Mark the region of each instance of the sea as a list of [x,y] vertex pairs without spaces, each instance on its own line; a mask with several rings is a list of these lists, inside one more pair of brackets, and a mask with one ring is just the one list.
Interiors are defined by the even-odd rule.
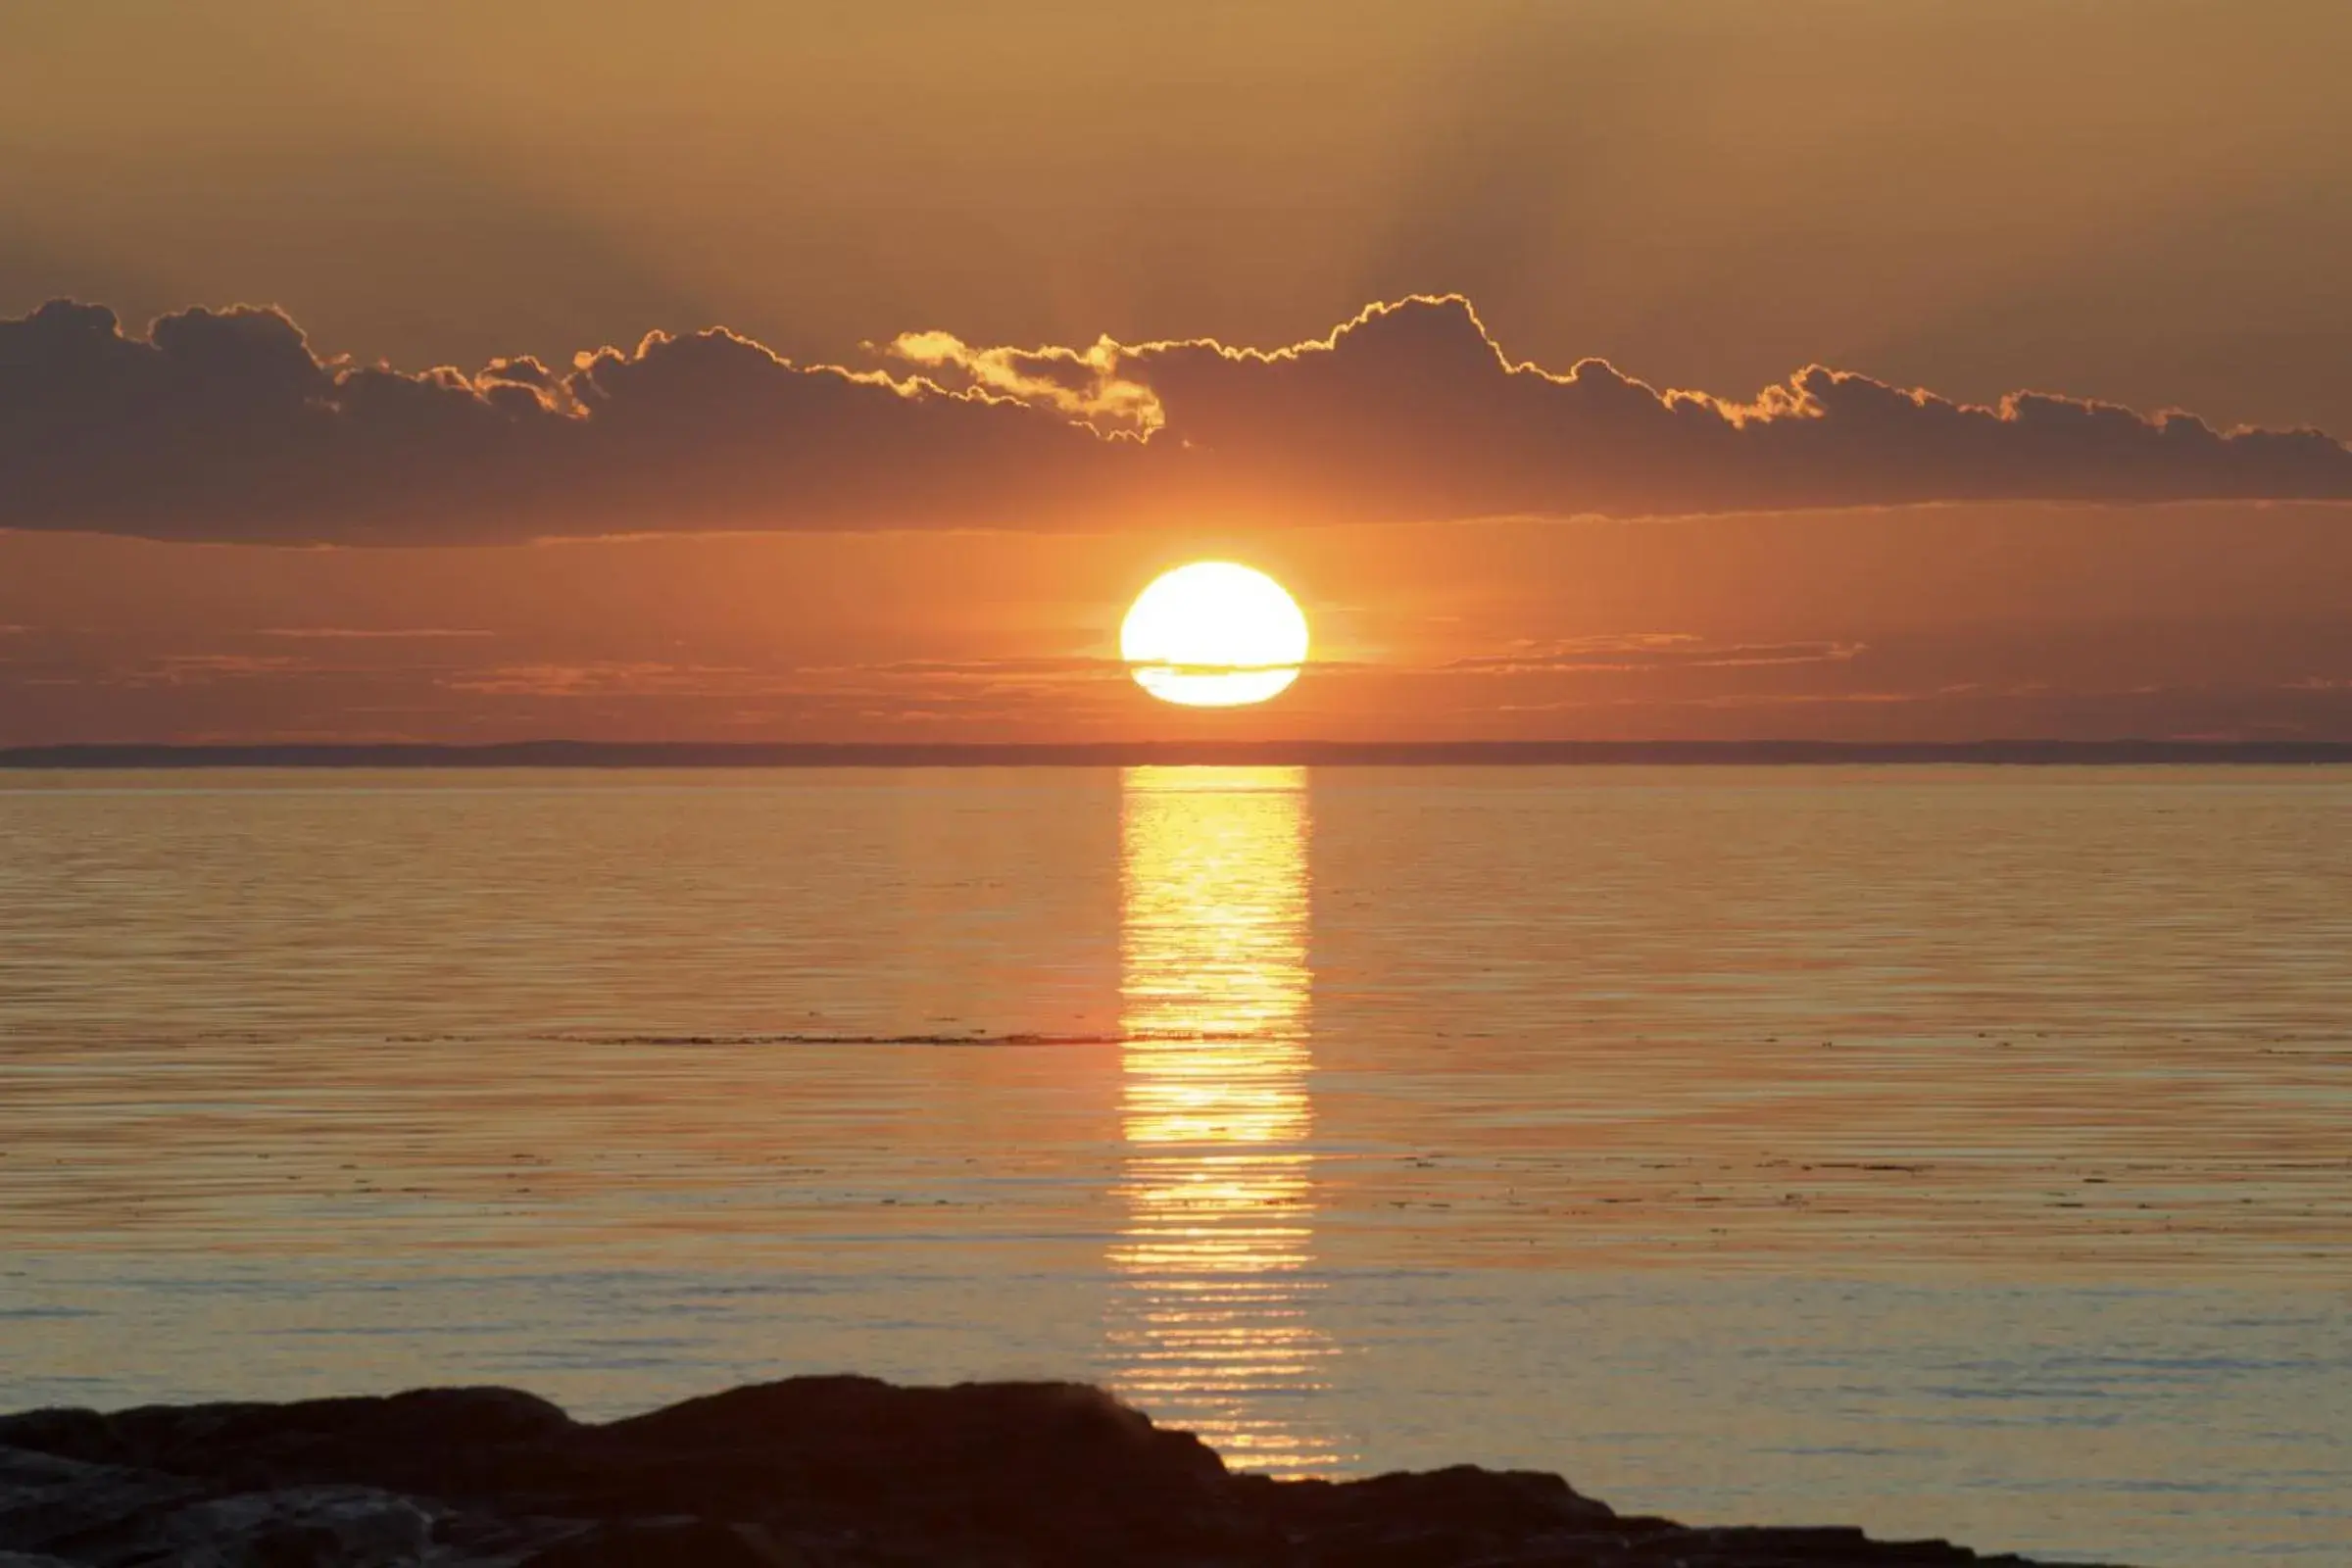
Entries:
[[903,1380],[1083,1378],[1265,1472],[1343,1475],[1468,1461],[1555,1471],[1621,1509],[1720,1523],[1842,1523],[2068,1560],[2162,1565],[2352,1561],[2352,769],[2230,767],[1172,767],[26,772],[0,775],[0,1409],[514,1384],[605,1418],[746,1381],[849,1369]]

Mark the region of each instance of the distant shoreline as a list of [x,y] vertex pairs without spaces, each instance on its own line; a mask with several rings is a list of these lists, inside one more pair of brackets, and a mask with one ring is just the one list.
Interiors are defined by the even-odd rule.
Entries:
[[2153,740],[2073,741],[1998,740],[1947,743],[1858,743],[1792,741],[1498,741],[1469,742],[1208,741],[1060,744],[743,743],[603,743],[555,740],[473,745],[340,744],[182,746],[154,744],[64,745],[0,749],[0,769],[426,768],[865,768],[1203,765],[1423,766],[1440,765],[1689,765],[1956,764],[2037,766],[2202,765],[2352,765],[2352,742],[2207,742]]

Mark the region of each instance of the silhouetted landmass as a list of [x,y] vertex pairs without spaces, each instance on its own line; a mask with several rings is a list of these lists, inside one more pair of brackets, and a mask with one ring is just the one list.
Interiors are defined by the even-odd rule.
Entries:
[[504,768],[943,767],[1199,765],[1795,765],[1814,764],[2183,765],[2304,765],[2352,763],[2352,742],[2291,741],[2253,742],[1993,740],[1947,743],[1852,743],[1806,741],[1672,741],[1648,742],[1505,741],[1468,742],[1208,741],[1060,744],[899,744],[610,743],[552,740],[470,746],[418,744],[159,745],[69,745],[0,749],[0,768],[133,769],[244,767]]
[[1050,1568],[1841,1568],[2023,1563],[1936,1542],[1875,1543],[1847,1528],[1697,1528],[1617,1513],[1552,1475],[1461,1467],[1341,1483],[1238,1476],[1194,1436],[1164,1429],[1094,1388],[1039,1383],[904,1389],[864,1378],[831,1376],[747,1387],[604,1425],[584,1425],[531,1395],[497,1388],[420,1391],[387,1397],[28,1413],[0,1419],[0,1563],[16,1568],[200,1563],[212,1568],[328,1568],[427,1563],[446,1568],[899,1568],[935,1564]]

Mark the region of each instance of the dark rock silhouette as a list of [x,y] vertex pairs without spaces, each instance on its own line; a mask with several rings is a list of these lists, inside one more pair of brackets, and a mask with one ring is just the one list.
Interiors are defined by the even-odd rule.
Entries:
[[858,1377],[818,1377],[747,1387],[604,1425],[579,1424],[546,1400],[505,1389],[424,1390],[384,1397],[39,1412],[0,1418],[0,1567],[383,1568],[905,1568],[932,1564],[1028,1568],[1783,1568],[2016,1564],[1937,1542],[1884,1544],[1847,1529],[1692,1529],[1658,1519],[1621,1516],[1551,1475],[1462,1467],[1339,1483],[1233,1475],[1209,1447],[1082,1385],[1023,1383],[906,1389]]

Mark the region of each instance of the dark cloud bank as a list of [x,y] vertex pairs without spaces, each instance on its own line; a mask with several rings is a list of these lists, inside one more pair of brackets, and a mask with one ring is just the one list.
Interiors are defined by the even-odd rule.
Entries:
[[659,531],[918,527],[1113,528],[1200,518],[1202,507],[1316,522],[1530,514],[1629,516],[1993,500],[2141,502],[2233,499],[2352,499],[2352,449],[2318,431],[2217,430],[2196,418],[2032,393],[1977,408],[1816,366],[1743,403],[1650,387],[1593,360],[1557,374],[1508,361],[1463,299],[1418,298],[1370,309],[1326,339],[1268,352],[1196,341],[1034,350],[975,348],[942,332],[908,334],[875,351],[875,368],[796,366],[724,330],[598,351],[560,370],[526,360],[412,373],[318,359],[291,319],[273,309],[189,310],[130,337],[107,309],[59,301],[0,325],[0,528],[98,531],[176,540],[416,544]]

